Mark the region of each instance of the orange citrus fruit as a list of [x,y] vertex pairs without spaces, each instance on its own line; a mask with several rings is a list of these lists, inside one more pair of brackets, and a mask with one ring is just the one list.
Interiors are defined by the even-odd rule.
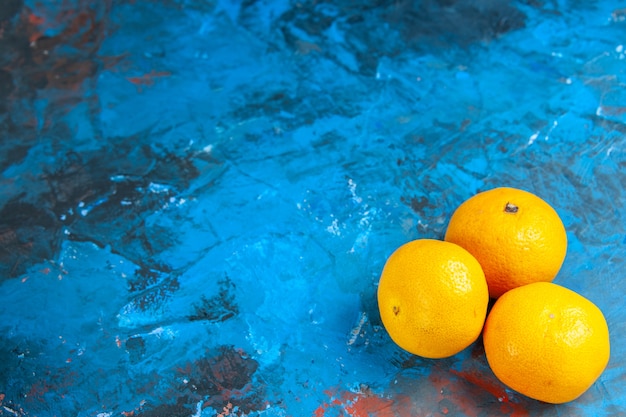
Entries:
[[457,245],[439,240],[422,239],[409,242],[396,249],[387,260],[381,275],[377,293],[380,315],[385,328],[394,342],[406,351],[427,358],[441,358],[451,356],[466,348],[477,339],[481,332],[486,315],[489,298],[487,284],[480,264],[469,252]]
[[483,336],[484,347],[488,363],[496,376],[509,387],[531,398],[551,403],[562,403],[574,400],[585,392],[599,377],[607,365],[610,354],[609,332],[604,316],[597,306],[576,292],[552,283],[538,282],[519,287],[504,294],[495,303],[486,320]]
[[462,246],[475,256],[482,266],[488,283],[490,296],[495,299],[512,288],[538,281],[551,282],[559,271],[566,256],[567,238],[564,226],[556,211],[545,201],[533,194],[519,189],[502,187],[479,193],[470,198],[460,205],[453,214],[446,231],[445,240]]

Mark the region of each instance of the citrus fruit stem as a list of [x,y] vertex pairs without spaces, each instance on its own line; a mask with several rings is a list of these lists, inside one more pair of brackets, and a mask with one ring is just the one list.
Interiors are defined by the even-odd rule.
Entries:
[[509,202],[507,202],[505,206],[504,212],[509,213],[513,213],[511,214],[517,213],[519,208],[515,205]]

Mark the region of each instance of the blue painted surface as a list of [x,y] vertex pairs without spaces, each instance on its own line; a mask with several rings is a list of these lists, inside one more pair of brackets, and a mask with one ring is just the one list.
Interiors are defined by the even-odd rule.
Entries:
[[[42,2],[5,0],[0,15],[0,160],[2,170],[0,232],[0,416],[356,416],[626,416],[624,277],[626,253],[626,88],[626,11],[615,2],[437,1],[410,2],[164,1]],[[416,358],[395,347],[380,325],[374,292],[385,258],[400,244],[415,238],[441,238],[453,208],[475,193],[495,186],[514,186],[535,192],[556,208],[568,229],[568,256],[555,282],[579,292],[602,308],[611,330],[612,357],[598,382],[577,401],[557,406],[536,402],[504,388],[489,371],[479,342],[453,358],[435,361]]]

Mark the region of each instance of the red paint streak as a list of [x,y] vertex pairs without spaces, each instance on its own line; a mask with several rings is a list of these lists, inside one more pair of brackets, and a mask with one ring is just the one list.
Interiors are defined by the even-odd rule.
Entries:
[[323,417],[325,416],[325,412],[328,407],[329,406],[325,403],[323,403],[315,410],[313,416],[316,417]]
[[508,395],[503,387],[492,381],[487,380],[483,378],[483,376],[476,372],[450,370],[451,373],[462,378],[467,381],[476,386],[481,388],[495,397],[498,401],[508,403],[509,399]]
[[104,56],[100,57],[103,65],[103,68],[112,72],[116,72],[120,69],[118,68],[123,61],[128,58],[129,54],[127,53],[111,56]]
[[329,398],[333,398],[336,397],[339,391],[338,387],[332,387],[323,391]]
[[[509,403],[510,407],[511,408],[512,408],[511,412],[510,417],[528,417],[529,415],[529,411],[521,406],[521,405],[513,403]],[[501,407],[504,408],[508,408],[505,406]]]
[[[26,22],[27,20],[28,25],[35,29],[35,27],[43,25],[45,22],[44,18],[38,16],[33,13],[28,13],[26,17]],[[40,31],[36,30],[30,34],[28,38],[31,43],[35,42],[38,39],[44,34]]]
[[[9,64],[10,68],[19,68],[28,76],[24,79],[30,87],[39,90],[49,88],[80,91],[84,79],[93,77],[102,65],[101,58],[97,55],[100,45],[107,35],[105,24],[107,17],[100,18],[100,13],[92,8],[87,1],[83,0],[77,5],[63,5],[62,11],[49,17],[44,17],[52,14],[41,10],[44,6],[38,5],[37,13],[25,6],[15,31],[30,42],[29,54],[16,54],[17,58]],[[79,54],[69,54],[57,47],[68,45],[81,52]],[[105,0],[102,13],[106,17],[106,10],[110,7],[111,0]]]
[[30,13],[27,18],[29,24],[34,25],[39,25],[43,24],[45,20],[43,18],[32,13]]
[[483,375],[476,371],[460,371],[450,370],[450,372],[475,386],[490,394],[497,399],[497,401],[501,403],[500,408],[501,415],[507,415],[510,417],[526,417],[530,414],[522,405],[512,401],[510,399],[504,388],[497,382],[488,380]]
[[35,43],[37,40],[43,36],[43,33],[41,32],[35,31],[28,36],[28,39],[31,45]]
[[49,21],[35,14],[27,8],[26,16],[24,20],[31,30],[36,28],[35,32],[29,35],[30,42],[34,43],[42,37],[46,30],[50,29],[56,25],[64,24],[65,26],[60,34],[46,38],[47,45],[54,46],[65,43],[70,43],[74,46],[83,47],[89,47],[101,40],[103,29],[103,24],[96,19],[95,12],[91,11],[76,11],[75,8],[70,8],[58,14]]
[[377,396],[365,396],[360,394],[360,395],[353,399],[350,404],[346,405],[345,409],[351,417],[368,417],[372,416],[381,417],[394,417],[395,414],[392,408],[393,400],[379,397]]
[[396,395],[393,399],[382,397],[373,393],[367,388],[360,392],[344,391],[338,396],[339,393],[337,387],[323,391],[329,396],[329,400],[319,405],[313,412],[313,417],[325,417],[328,410],[333,410],[333,417],[338,411],[340,416],[353,417],[383,417],[408,416],[413,415],[411,411],[411,403],[407,396],[400,396]]
[[153,70],[151,72],[138,77],[127,77],[127,80],[137,86],[150,86],[154,84],[156,78],[167,77],[171,75],[171,72],[165,71],[157,72]]

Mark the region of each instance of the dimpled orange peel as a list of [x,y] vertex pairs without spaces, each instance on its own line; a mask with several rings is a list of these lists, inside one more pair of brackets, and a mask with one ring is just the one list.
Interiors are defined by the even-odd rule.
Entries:
[[531,398],[550,403],[565,403],[578,398],[598,379],[609,361],[610,351],[609,330],[603,314],[597,306],[580,294],[553,283],[539,282],[519,287],[509,291],[498,299],[489,313],[484,327],[483,340],[487,360],[495,375],[507,386]]
[[565,258],[567,249],[567,238],[565,228],[556,211],[546,202],[532,193],[515,188],[501,187],[478,193],[461,204],[452,215],[445,236],[445,240],[462,246],[476,257],[483,269],[489,288],[490,297],[496,298],[513,288],[533,282],[551,282],[559,271]]
[[437,240],[421,239],[409,242],[396,249],[387,260],[380,278],[377,295],[380,313],[383,324],[393,341],[406,351],[427,358],[440,358],[452,356],[464,349],[476,340],[481,333],[485,318],[489,299],[488,290],[483,271],[479,263],[468,251],[453,243]]

